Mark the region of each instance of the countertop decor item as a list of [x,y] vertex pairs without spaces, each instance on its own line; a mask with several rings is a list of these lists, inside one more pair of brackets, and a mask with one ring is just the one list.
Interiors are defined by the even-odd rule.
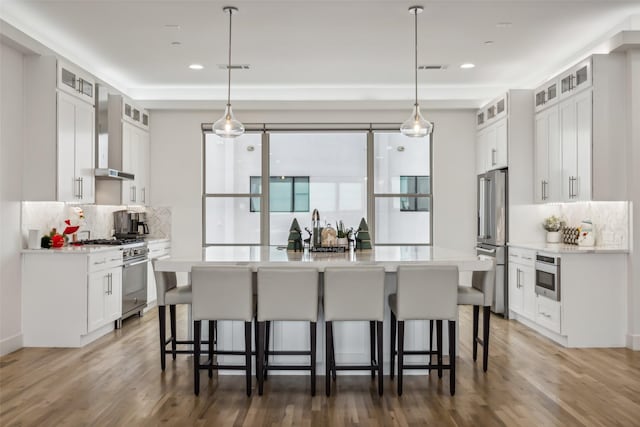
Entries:
[[411,137],[423,137],[429,135],[433,129],[433,124],[425,119],[421,114],[418,99],[418,80],[417,76],[418,66],[417,62],[418,48],[417,21],[417,15],[423,12],[424,8],[421,6],[412,6],[408,9],[410,14],[414,15],[414,65],[415,87],[415,104],[411,116],[401,125],[400,130],[403,135]]
[[595,246],[595,237],[593,227],[591,220],[587,219],[581,222],[581,226],[579,228],[579,234],[577,244],[582,247],[590,247]]
[[349,234],[351,233],[351,229],[345,229],[344,224],[342,220],[340,220],[337,224],[337,244],[338,246],[348,248],[349,244]]
[[563,226],[563,221],[558,217],[554,215],[546,218],[543,222],[543,226],[547,233],[546,239],[548,243],[560,243],[561,239],[561,235],[560,230]]
[[214,123],[213,130],[215,134],[223,138],[234,138],[243,134],[245,130],[244,125],[234,117],[230,101],[231,69],[231,49],[232,27],[232,14],[238,12],[238,8],[230,6],[226,6],[222,8],[225,13],[229,12],[229,32],[228,55],[228,64],[227,68],[228,80],[227,102],[224,114],[221,118]]

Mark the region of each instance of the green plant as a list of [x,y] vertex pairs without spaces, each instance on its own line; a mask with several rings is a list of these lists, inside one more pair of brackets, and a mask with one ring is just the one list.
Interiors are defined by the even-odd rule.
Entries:
[[564,225],[564,223],[560,218],[555,216],[556,215],[552,215],[544,220],[542,225],[545,230],[549,232],[556,232],[560,230]]

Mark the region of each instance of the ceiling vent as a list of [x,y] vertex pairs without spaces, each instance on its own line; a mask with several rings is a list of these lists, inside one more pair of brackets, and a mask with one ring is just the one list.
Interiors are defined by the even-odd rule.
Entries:
[[234,70],[246,70],[250,69],[250,65],[248,64],[233,64],[229,66],[226,64],[217,64],[218,68],[221,69],[225,70],[229,69]]
[[418,68],[418,70],[445,70],[449,67],[446,65],[419,65]]

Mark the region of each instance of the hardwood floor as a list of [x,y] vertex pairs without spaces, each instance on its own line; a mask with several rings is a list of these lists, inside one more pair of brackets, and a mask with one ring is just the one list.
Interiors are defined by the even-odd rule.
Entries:
[[[375,382],[368,376],[340,377],[330,399],[324,396],[322,376],[318,378],[317,397],[310,397],[308,378],[297,376],[270,376],[263,396],[245,397],[245,382],[238,376],[215,376],[210,382],[203,371],[200,397],[194,397],[191,358],[183,355],[174,362],[168,357],[166,372],[160,371],[156,310],[126,322],[125,327],[82,349],[22,349],[0,359],[0,425],[74,426],[79,425],[135,426],[140,425],[275,426],[331,425],[402,426],[434,425],[481,426],[580,426],[640,426],[640,353],[624,349],[565,349],[519,324],[493,316],[489,372],[483,373],[480,357],[475,365],[471,358],[471,311],[466,307],[461,310],[461,338],[455,398],[449,395],[447,372],[440,381],[436,376],[405,376],[403,397],[397,398],[395,383],[385,378],[384,397],[378,398]],[[179,325],[186,329],[185,311],[179,311]]]

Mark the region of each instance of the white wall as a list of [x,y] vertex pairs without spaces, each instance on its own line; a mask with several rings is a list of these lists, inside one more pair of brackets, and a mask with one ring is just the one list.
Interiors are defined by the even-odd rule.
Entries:
[[[202,123],[212,123],[223,111],[156,110],[151,112],[151,195],[154,205],[173,207],[172,250],[175,257],[191,257],[200,255],[202,222],[201,192],[202,182],[201,171]],[[434,204],[434,245],[471,251],[475,245],[475,135],[474,112],[469,110],[426,111],[425,116],[435,123],[433,184]],[[236,111],[236,116],[245,123],[323,123],[349,122],[370,123],[401,123],[410,112],[409,108],[404,111],[339,111],[300,110],[292,111]]]
[[0,196],[0,355],[8,353],[22,346],[21,300],[21,262],[20,251],[22,247],[21,229],[20,222],[21,214],[23,151],[23,119],[24,115],[23,54],[8,46],[0,43],[0,124]]
[[629,329],[627,346],[640,351],[640,119],[640,48],[627,52],[629,87],[628,112],[629,134],[627,140],[627,176],[628,199],[633,203],[632,223],[633,225],[630,240],[633,249],[628,258],[628,275],[629,279],[628,298],[628,311]]

